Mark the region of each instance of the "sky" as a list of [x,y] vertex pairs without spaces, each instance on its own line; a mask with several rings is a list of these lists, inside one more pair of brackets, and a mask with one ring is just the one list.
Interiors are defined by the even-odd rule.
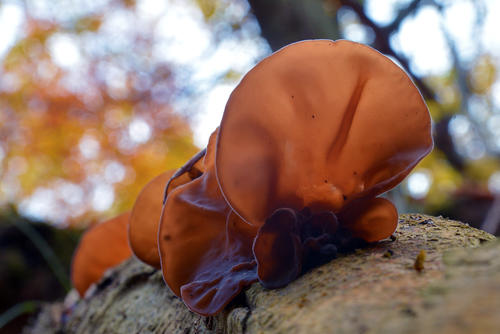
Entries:
[[[230,69],[245,73],[259,60],[270,53],[265,41],[251,38],[247,40],[226,40],[206,58],[206,54],[212,45],[210,33],[199,10],[192,2],[176,0],[159,1],[153,0],[139,0],[138,5],[140,15],[145,20],[159,20],[158,32],[160,42],[153,53],[153,57],[161,57],[189,70],[192,75],[188,82],[205,82]],[[500,2],[495,0],[486,1],[487,7],[484,29],[479,39],[474,35],[473,27],[475,20],[472,0],[454,0],[445,12],[445,24],[441,24],[440,15],[434,7],[425,6],[415,15],[405,20],[391,42],[395,49],[402,52],[409,57],[412,70],[417,74],[424,75],[446,73],[452,66],[448,49],[442,29],[446,29],[451,36],[456,39],[461,56],[466,60],[474,58],[481,48],[495,54],[500,54],[500,39],[496,36],[500,28]],[[215,85],[209,89],[199,89],[202,93],[194,104],[198,106],[193,122],[196,144],[200,147],[205,146],[211,131],[219,124],[228,96],[238,82],[223,82]],[[19,2],[15,0],[5,0],[0,12],[0,58],[22,33],[23,14]],[[67,36],[61,34],[51,40],[50,49],[56,63],[63,67],[71,67],[79,64],[81,55],[76,44]],[[378,24],[387,24],[394,18],[396,5],[410,2],[407,0],[367,0],[367,13]],[[370,39],[357,24],[349,24],[345,30],[346,38],[366,43]],[[107,20],[111,30],[123,26],[126,19],[118,14]],[[183,111],[193,105],[193,101],[177,101],[177,110]],[[236,5],[232,10],[234,15],[243,16],[248,9]],[[500,106],[500,83],[496,83],[495,88],[496,100]],[[181,26],[182,34],[177,33]],[[347,22],[352,18],[346,17]]]
[[[180,113],[191,114],[195,142],[200,148],[205,146],[211,132],[219,125],[228,97],[239,81],[214,80],[231,70],[244,74],[271,52],[265,40],[260,37],[257,22],[246,22],[242,39],[229,36],[214,44],[214,38],[195,2],[184,0],[137,0],[138,11],[137,24],[158,20],[155,35],[156,41],[152,57],[168,61],[179,69],[180,84],[186,87],[194,87],[195,94],[173,101],[173,108]],[[465,63],[484,51],[500,56],[500,2],[496,0],[486,0],[485,17],[476,18],[472,0],[439,1],[448,4],[444,13],[444,24],[440,19],[440,14],[433,6],[425,6],[414,15],[404,20],[391,41],[392,46],[409,58],[412,71],[419,75],[439,75],[447,72],[452,66],[450,54],[443,31],[457,41],[458,52]],[[0,10],[0,59],[22,34],[24,19],[21,0],[4,0]],[[49,41],[49,48],[54,61],[62,67],[70,69],[82,66],[83,62],[80,45],[68,35],[58,34]],[[410,0],[366,0],[367,13],[376,22],[383,25],[389,23],[395,17],[397,4],[403,5]],[[470,122],[464,117],[458,117],[452,123],[452,133],[465,141],[463,147],[470,147],[469,157],[476,158],[485,153],[475,143]],[[421,198],[426,195],[432,182],[432,174],[425,169],[415,170],[406,183],[412,197]],[[345,28],[344,33],[347,39],[367,43],[372,38],[356,21],[355,16],[349,12],[339,12],[339,19]],[[92,199],[95,211],[104,211],[112,205],[114,198],[112,183],[121,181],[115,178],[94,188]],[[50,207],[54,192],[43,188],[36,191],[24,205],[25,211],[34,216]],[[145,143],[151,136],[151,129],[146,120],[134,118],[129,125],[129,139],[136,144]],[[116,12],[107,16],[103,25],[104,30],[126,32],[130,19],[124,13]],[[71,15],[72,7],[68,6],[58,14],[51,13],[46,1],[28,0],[41,17],[55,15]],[[99,148],[91,136],[83,136],[79,148],[83,156],[92,156]],[[235,2],[228,9],[226,16],[243,17],[249,9],[243,1]],[[69,200],[80,201],[82,195],[68,184],[61,184],[60,194],[72,194]],[[120,71],[109,68],[107,74],[111,83],[116,85],[117,95],[120,91]],[[490,131],[500,133],[500,113],[489,118]],[[492,92],[496,108],[500,111],[500,81],[496,80]],[[110,162],[106,169],[109,175],[121,175],[119,166]],[[500,190],[500,173],[491,177],[490,188]],[[484,29],[478,37],[473,25],[479,19],[484,20]],[[100,2],[96,0],[85,6],[99,6]],[[498,136],[498,147],[500,150],[500,136]],[[3,153],[0,146],[0,162]]]

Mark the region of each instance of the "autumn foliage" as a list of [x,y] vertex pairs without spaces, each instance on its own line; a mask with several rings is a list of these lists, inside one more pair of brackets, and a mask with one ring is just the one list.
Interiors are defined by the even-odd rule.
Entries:
[[[147,59],[150,48],[147,31],[137,32],[136,47],[131,54],[85,49],[85,47],[97,42],[104,34],[98,32],[101,22],[98,13],[79,19],[72,27],[27,16],[26,35],[11,48],[0,66],[0,144],[4,168],[0,170],[0,202],[16,202],[29,212],[31,203],[25,200],[38,193],[41,197],[49,191],[54,200],[46,218],[62,221],[87,221],[103,211],[119,212],[130,207],[139,191],[152,177],[167,169],[177,167],[196,152],[186,117],[175,113],[169,103],[175,90],[169,64]],[[70,50],[61,56],[54,55],[54,43],[60,51],[69,43]],[[76,59],[72,60],[71,45],[82,45]],[[111,197],[111,208],[98,195]],[[96,41],[87,43],[93,37]]]

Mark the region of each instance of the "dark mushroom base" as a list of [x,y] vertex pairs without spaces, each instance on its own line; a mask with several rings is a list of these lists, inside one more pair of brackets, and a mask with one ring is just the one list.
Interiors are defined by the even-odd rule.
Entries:
[[258,267],[257,269],[259,280],[263,286],[269,289],[283,287],[304,273],[311,269],[334,259],[338,253],[346,253],[369,244],[362,239],[354,237],[348,230],[340,226],[336,215],[330,211],[325,211],[313,215],[308,207],[298,211],[288,208],[281,208],[275,211],[266,221],[257,234],[253,248]]

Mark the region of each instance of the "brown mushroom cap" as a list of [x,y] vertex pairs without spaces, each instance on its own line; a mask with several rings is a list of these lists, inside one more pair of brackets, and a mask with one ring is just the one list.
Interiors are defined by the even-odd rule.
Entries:
[[364,198],[352,202],[340,212],[339,219],[347,229],[351,232],[353,236],[361,238],[368,242],[375,242],[389,237],[396,229],[398,221],[398,213],[396,208],[389,200],[382,198]]
[[431,122],[428,110],[419,92],[404,71],[386,57],[370,47],[349,41],[311,40],[296,43],[285,47],[262,61],[247,73],[229,98],[221,124],[217,145],[216,166],[217,178],[224,195],[230,205],[245,221],[259,226],[278,208],[286,207],[298,210],[309,206],[313,211],[330,210],[336,213],[349,202],[361,197],[374,197],[398,184],[423,157],[432,149]]
[[193,311],[203,315],[213,315],[219,311],[247,285],[257,280],[255,264],[252,252],[252,244],[257,228],[245,223],[231,211],[219,190],[214,171],[215,140],[217,131],[211,137],[204,161],[204,173],[198,178],[173,190],[168,196],[163,210],[158,237],[162,271],[165,281],[176,295],[181,297],[185,304]]
[[131,248],[134,254],[142,261],[157,268],[160,268],[160,262],[157,241],[157,237],[160,217],[163,204],[163,197],[165,186],[175,171],[168,171],[156,177],[145,186],[138,196],[133,207],[129,224],[128,235]]
[[88,288],[99,280],[107,269],[114,267],[130,257],[132,255],[127,238],[127,229],[130,213],[125,213],[107,221],[97,224],[84,233],[74,254],[72,262],[71,278],[74,286],[82,297]]
[[294,211],[290,209],[284,208],[275,211],[260,228],[254,243],[253,249],[258,267],[258,273],[259,281],[267,288],[278,288],[284,286],[294,279],[300,274],[302,267],[302,258],[303,254],[297,217]]
[[149,182],[138,195],[131,213],[128,232],[129,240],[132,251],[140,260],[156,268],[160,268],[160,259],[157,240],[158,240],[158,231],[165,192],[166,185],[170,181],[168,193],[177,187],[191,181],[202,173],[202,159],[198,161],[178,175],[176,170],[172,170],[159,175]]

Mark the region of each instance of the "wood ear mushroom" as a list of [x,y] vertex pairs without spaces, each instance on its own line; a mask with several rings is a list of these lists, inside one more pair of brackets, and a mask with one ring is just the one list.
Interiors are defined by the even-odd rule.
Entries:
[[162,210],[161,185],[167,183],[167,173],[152,181],[140,195],[132,213],[129,235],[134,253],[145,262],[161,268],[166,283],[192,311],[204,315],[213,315],[219,312],[245,287],[258,280],[267,288],[278,288],[287,284],[313,265],[332,259],[341,252],[363,243],[379,241],[390,236],[397,227],[398,212],[391,202],[378,196],[399,184],[433,147],[430,115],[419,92],[405,72],[389,59],[370,47],[349,41],[311,40],[289,45],[263,60],[245,75],[228,100],[220,126],[212,135],[205,151],[191,160],[170,179]]

